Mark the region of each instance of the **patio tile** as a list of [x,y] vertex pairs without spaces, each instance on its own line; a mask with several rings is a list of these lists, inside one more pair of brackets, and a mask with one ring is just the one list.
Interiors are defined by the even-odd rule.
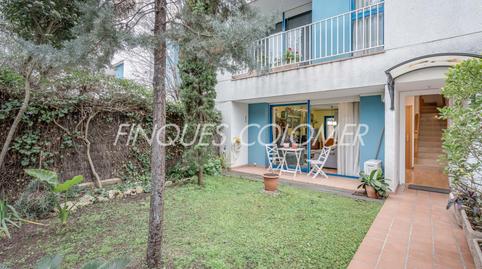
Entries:
[[373,269],[375,265],[373,264],[368,264],[364,262],[354,258],[350,263],[349,266],[349,268],[354,269]]
[[[379,252],[377,266],[372,268],[386,268],[391,269],[402,268],[406,269],[445,268],[455,269],[462,268],[474,268],[473,261],[464,237],[462,229],[455,224],[452,212],[445,209],[448,196],[444,194],[431,193],[422,191],[406,190],[406,191],[392,195],[387,199],[363,241],[386,239],[383,249]],[[365,249],[370,246],[366,244],[361,244],[354,258],[354,266],[364,259],[360,256],[370,254],[370,258],[365,259],[372,261],[373,251],[377,249],[372,247],[370,251]],[[354,267],[350,264],[349,268],[366,268],[364,267]]]
[[415,258],[409,257],[407,264],[407,268],[412,269],[425,269],[432,268],[432,261],[430,257],[428,260],[422,258],[422,259]]

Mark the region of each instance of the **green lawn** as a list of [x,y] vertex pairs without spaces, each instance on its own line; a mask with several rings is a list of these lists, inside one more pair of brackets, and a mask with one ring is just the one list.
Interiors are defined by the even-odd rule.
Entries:
[[[363,201],[329,194],[282,186],[280,196],[270,196],[262,193],[262,183],[228,177],[209,177],[205,188],[201,189],[194,185],[169,188],[166,195],[165,256],[169,265],[178,268],[346,268],[380,208],[381,203]],[[14,240],[0,243],[0,260],[14,268],[28,268],[42,255],[60,253],[65,255],[65,268],[73,268],[94,257],[110,258],[125,255],[132,258],[132,268],[141,268],[146,246],[149,202],[148,197],[136,197],[135,199],[114,201],[95,205],[83,209],[74,215],[68,227],[62,230],[53,225],[45,228],[25,226],[14,235]]]

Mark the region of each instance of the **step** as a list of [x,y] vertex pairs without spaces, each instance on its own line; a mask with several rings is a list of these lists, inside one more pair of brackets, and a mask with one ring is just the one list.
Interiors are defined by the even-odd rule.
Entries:
[[424,136],[420,136],[419,139],[419,144],[422,144],[428,142],[441,142],[441,137],[434,137]]
[[418,149],[418,153],[434,153],[441,154],[443,153],[443,149],[440,147],[433,147],[421,146],[419,145]]
[[419,137],[439,138],[443,137],[442,136],[442,130],[424,130],[419,132]]
[[420,110],[420,111],[422,114],[425,113],[437,113],[439,112],[437,107],[425,107]]
[[429,114],[421,114],[420,120],[423,121],[431,120],[436,121],[444,121],[438,118],[438,114],[432,113]]
[[420,126],[420,133],[424,132],[429,133],[438,133],[442,134],[444,129],[446,129],[446,127],[445,126],[435,125],[427,125],[423,126]]
[[422,107],[420,110],[420,112],[425,113],[437,113],[439,112],[438,108],[439,109],[438,107]]
[[433,122],[428,122],[426,123],[421,123],[420,125],[420,129],[433,129],[437,130],[441,128],[445,128],[447,126],[443,123]]
[[432,159],[436,160],[444,153],[442,152],[421,152],[419,151],[417,155],[417,158],[422,159]]
[[438,163],[440,162],[436,159],[432,159],[418,158],[415,161],[415,165],[417,166],[421,166],[438,167],[442,167],[445,165]]
[[441,148],[442,146],[442,142],[440,141],[419,141],[419,147],[432,147]]

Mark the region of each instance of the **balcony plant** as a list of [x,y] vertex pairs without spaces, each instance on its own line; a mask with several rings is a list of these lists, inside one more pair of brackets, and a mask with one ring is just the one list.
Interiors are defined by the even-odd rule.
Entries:
[[301,57],[300,56],[299,52],[297,50],[296,52],[291,49],[293,48],[288,48],[284,54],[284,61],[288,64],[300,62]]
[[384,177],[383,172],[380,168],[376,170],[372,170],[369,174],[365,174],[364,172],[360,172],[360,177],[361,184],[357,187],[365,189],[368,197],[376,199],[380,198],[384,198],[388,197],[388,194],[390,190],[389,186]]

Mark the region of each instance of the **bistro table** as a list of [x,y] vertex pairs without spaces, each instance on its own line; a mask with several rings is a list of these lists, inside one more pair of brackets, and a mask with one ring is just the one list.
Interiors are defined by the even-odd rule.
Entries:
[[[304,148],[295,148],[285,147],[281,147],[280,146],[279,151],[281,151],[282,159],[282,161],[280,169],[280,176],[282,172],[284,172],[293,173],[295,177],[298,172],[302,173],[301,172],[301,166],[300,164],[301,158]],[[295,154],[296,160],[296,165],[294,169],[290,169],[287,163],[286,157],[288,153],[293,154]]]

